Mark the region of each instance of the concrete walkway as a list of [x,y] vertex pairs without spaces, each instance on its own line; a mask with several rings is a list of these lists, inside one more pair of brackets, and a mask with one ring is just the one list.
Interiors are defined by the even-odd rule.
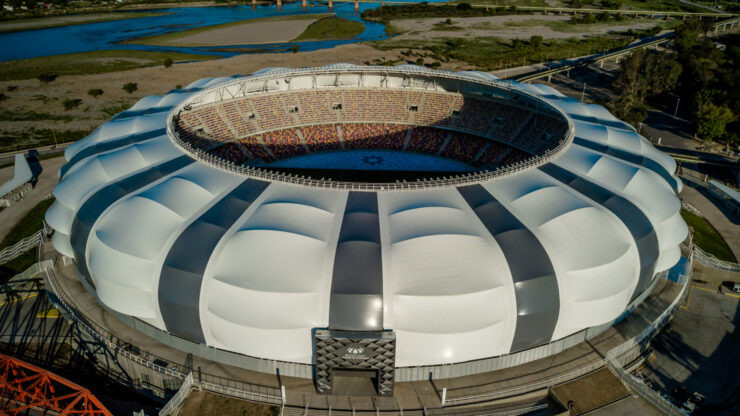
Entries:
[[[22,200],[0,211],[0,242],[16,224],[21,219],[46,196],[51,193],[58,182],[58,172],[61,167],[67,161],[61,156],[54,158],[40,161],[43,170],[34,189],[27,193]],[[14,166],[0,169],[0,184],[12,178]]]
[[[591,340],[579,344],[556,355],[511,368],[470,376],[451,379],[396,383],[394,397],[377,397],[347,392],[343,395],[317,395],[312,380],[290,377],[259,373],[196,357],[193,362],[194,368],[200,368],[203,373],[273,387],[286,386],[288,405],[302,407],[342,409],[374,410],[376,405],[382,409],[432,409],[441,407],[440,396],[441,388],[447,388],[448,399],[482,394],[526,386],[569,373],[601,360],[608,351],[636,334],[655,319],[672,301],[681,289],[679,285],[661,279],[647,298],[633,313],[618,324]],[[56,269],[56,274],[63,291],[76,303],[76,308],[90,320],[108,329],[118,337],[170,362],[185,363],[186,353],[172,348],[129,327],[100,305],[82,285],[75,269],[72,265],[64,267],[59,260]],[[497,401],[502,406],[509,406],[522,398],[513,397]],[[48,254],[54,254],[48,244],[46,248]],[[543,399],[546,394],[546,389],[542,394]]]
[[[718,232],[727,243],[736,258],[740,260],[740,219],[727,210],[721,209],[721,203],[705,191],[698,190],[685,184],[681,193],[681,198],[696,208],[704,217]],[[700,184],[699,174],[694,174],[694,172],[684,168],[684,175],[686,178],[681,177],[686,183],[686,179]]]

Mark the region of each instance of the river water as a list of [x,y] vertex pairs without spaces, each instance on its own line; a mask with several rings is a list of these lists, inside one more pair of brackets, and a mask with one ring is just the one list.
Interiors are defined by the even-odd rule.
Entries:
[[335,3],[332,11],[338,16],[365,23],[365,31],[354,39],[342,40],[316,41],[257,45],[234,45],[218,47],[165,47],[125,44],[120,42],[135,38],[156,35],[198,27],[256,18],[285,15],[329,13],[327,3],[309,3],[305,11],[300,3],[283,4],[280,11],[275,5],[259,5],[254,8],[250,5],[245,5],[210,7],[186,7],[155,10],[167,15],[146,17],[9,33],[0,33],[0,61],[22,59],[69,53],[121,49],[133,49],[159,51],[173,51],[209,55],[232,56],[245,51],[228,51],[224,49],[244,46],[254,52],[264,51],[285,52],[295,44],[303,51],[331,48],[336,45],[388,38],[383,24],[363,20],[358,14],[365,10],[379,7],[379,3],[360,3],[359,13],[355,12],[354,3]]

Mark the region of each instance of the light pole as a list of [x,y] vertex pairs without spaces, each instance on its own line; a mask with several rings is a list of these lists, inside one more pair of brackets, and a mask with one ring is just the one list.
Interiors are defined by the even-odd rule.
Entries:
[[677,97],[677,101],[675,109],[673,118],[676,119],[678,109],[680,101],[680,97]]
[[581,100],[582,102],[584,99],[586,86],[586,82],[585,81],[583,86]]

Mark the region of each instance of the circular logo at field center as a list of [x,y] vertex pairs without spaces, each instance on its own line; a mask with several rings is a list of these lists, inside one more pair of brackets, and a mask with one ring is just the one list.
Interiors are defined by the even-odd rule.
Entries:
[[374,155],[370,155],[362,158],[362,161],[366,164],[373,166],[381,164],[384,162],[384,158],[379,156]]

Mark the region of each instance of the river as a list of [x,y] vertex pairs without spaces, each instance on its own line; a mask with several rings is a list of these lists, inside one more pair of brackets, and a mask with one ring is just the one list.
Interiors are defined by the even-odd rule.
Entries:
[[224,49],[242,46],[257,51],[271,51],[280,52],[289,50],[293,45],[298,45],[301,51],[307,51],[328,48],[341,44],[383,39],[387,37],[384,24],[363,20],[358,14],[365,10],[379,7],[379,3],[360,3],[359,13],[355,12],[354,3],[335,3],[332,11],[338,16],[365,23],[365,31],[357,37],[346,40],[334,40],[255,45],[234,45],[219,47],[168,47],[122,44],[121,42],[135,38],[151,36],[193,28],[242,20],[273,16],[323,13],[329,13],[327,3],[309,3],[305,9],[298,3],[283,4],[280,11],[275,5],[259,5],[254,8],[250,5],[203,7],[184,7],[155,10],[166,15],[128,19],[8,33],[0,33],[0,61],[23,59],[61,54],[103,50],[130,49],[161,51],[173,51],[206,55],[231,56],[244,52],[225,51]]

